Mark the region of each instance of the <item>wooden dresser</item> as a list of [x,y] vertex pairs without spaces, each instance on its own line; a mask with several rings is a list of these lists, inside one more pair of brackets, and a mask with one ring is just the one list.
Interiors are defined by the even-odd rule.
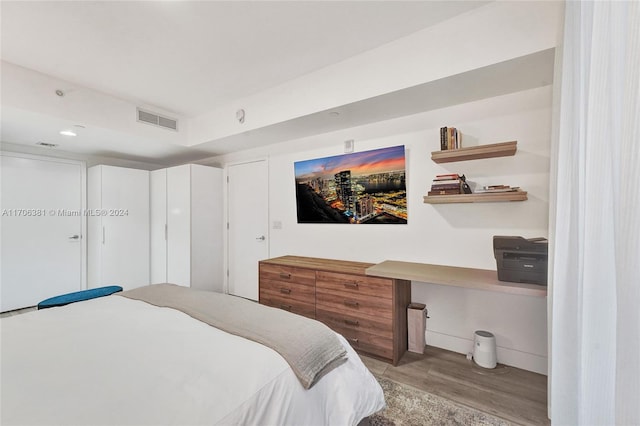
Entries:
[[396,365],[407,349],[407,323],[406,310],[411,298],[411,281],[365,275],[365,270],[374,264],[367,263],[293,256],[284,256],[259,262],[259,301],[263,304],[283,309],[321,321],[345,337],[357,351],[388,361]]

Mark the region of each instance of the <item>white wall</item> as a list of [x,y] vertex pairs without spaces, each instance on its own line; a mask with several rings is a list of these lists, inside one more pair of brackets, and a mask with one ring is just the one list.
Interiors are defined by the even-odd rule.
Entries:
[[[416,115],[215,158],[212,162],[227,164],[262,157],[269,157],[269,219],[282,222],[282,229],[270,229],[270,253],[272,257],[288,254],[373,262],[389,259],[489,269],[496,269],[492,246],[492,235],[548,236],[549,145],[551,112],[551,86],[535,89]],[[297,224],[293,162],[340,154],[346,139],[355,139],[356,152],[397,145],[405,145],[407,166],[408,225],[363,225]],[[412,286],[413,301],[427,304],[429,311],[427,343],[466,354],[471,348],[474,329],[485,329],[493,332],[497,338],[499,362],[546,374],[547,367],[546,300],[541,298],[517,296],[414,282]],[[524,202],[433,205],[424,204],[422,200],[435,174],[455,171],[480,184],[507,184],[520,187],[529,192],[529,200]],[[455,126],[465,133],[464,146],[518,140],[518,151],[516,156],[437,165],[430,160],[430,152],[439,149],[439,126]]]

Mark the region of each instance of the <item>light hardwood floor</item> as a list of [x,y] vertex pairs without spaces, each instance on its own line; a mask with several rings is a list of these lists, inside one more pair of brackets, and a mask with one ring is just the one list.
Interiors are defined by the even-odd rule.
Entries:
[[420,389],[517,424],[528,425],[549,425],[550,421],[547,417],[547,376],[500,364],[494,369],[481,368],[461,354],[427,346],[424,355],[407,352],[396,367],[381,361],[361,355],[366,366],[376,375]]

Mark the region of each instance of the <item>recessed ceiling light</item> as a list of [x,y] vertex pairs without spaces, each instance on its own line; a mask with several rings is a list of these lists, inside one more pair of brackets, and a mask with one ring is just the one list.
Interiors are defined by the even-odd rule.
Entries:
[[78,135],[74,132],[70,130],[64,130],[59,132],[61,135],[68,136],[76,136]]

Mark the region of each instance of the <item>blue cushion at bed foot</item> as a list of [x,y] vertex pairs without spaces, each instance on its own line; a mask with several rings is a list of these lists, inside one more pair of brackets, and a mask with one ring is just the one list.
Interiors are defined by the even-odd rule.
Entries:
[[110,295],[123,290],[122,286],[106,286],[104,287],[97,288],[74,292],[53,297],[40,302],[37,306],[38,309],[44,309],[53,307],[62,306],[72,303],[91,299]]

